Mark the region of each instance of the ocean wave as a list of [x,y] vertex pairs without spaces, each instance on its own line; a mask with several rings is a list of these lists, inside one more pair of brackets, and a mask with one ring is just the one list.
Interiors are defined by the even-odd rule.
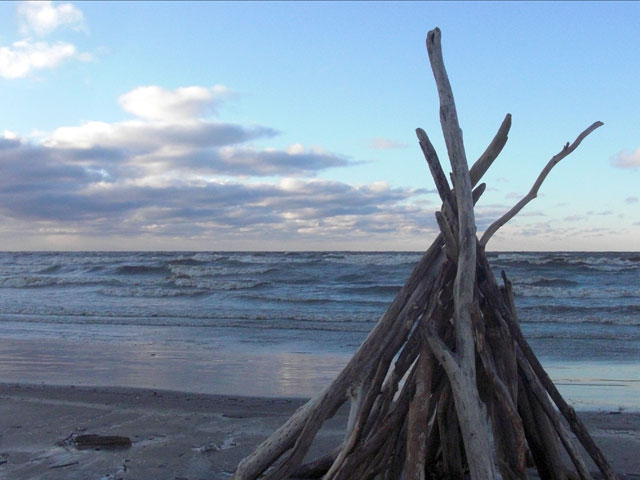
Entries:
[[[640,326],[640,304],[626,305],[587,306],[581,305],[537,305],[517,308],[523,324],[528,323],[536,324],[541,323],[560,325],[583,324],[623,326]],[[617,330],[612,330],[612,334],[616,334]]]
[[62,265],[58,264],[54,264],[46,267],[41,270],[40,269],[37,273],[43,274],[47,274],[56,273],[62,270]]
[[325,257],[326,262],[351,265],[374,266],[395,266],[399,267],[415,265],[420,259],[420,255],[413,252],[399,252],[377,253],[352,252],[343,256]]
[[155,288],[143,287],[137,288],[128,287],[124,288],[102,288],[98,290],[99,294],[110,297],[145,297],[152,298],[175,297],[190,297],[203,295],[209,293],[210,290],[194,288],[175,288],[159,287]]
[[564,267],[608,272],[629,271],[634,271],[640,268],[639,257],[629,253],[615,254],[603,254],[595,255],[591,253],[541,253],[513,252],[509,253],[494,253],[489,256],[490,263],[506,266],[524,267],[528,266],[535,267],[555,267],[560,268]]
[[58,319],[51,317],[42,318],[25,316],[18,320],[24,323],[39,323],[89,325],[133,326],[140,327],[165,327],[227,329],[245,329],[249,331],[264,330],[292,330],[310,332],[316,331],[323,332],[367,333],[371,329],[371,325],[364,324],[328,323],[305,324],[300,322],[290,323],[280,323],[266,324],[258,319],[252,321],[222,320],[210,324],[192,323],[188,321],[173,318],[157,317],[140,317],[133,323],[125,318],[117,317],[110,318],[92,317],[83,318],[82,321],[70,321],[70,319]]
[[141,265],[123,265],[116,268],[115,273],[122,275],[141,275],[150,274],[154,275],[161,274],[167,274],[171,271],[165,266]]
[[335,279],[339,282],[350,283],[370,283],[370,276],[363,273],[349,273],[340,275]]
[[203,264],[199,265],[189,265],[169,263],[167,267],[170,272],[175,275],[186,275],[192,277],[226,277],[240,275],[252,275],[256,276],[263,275],[267,275],[278,271],[278,268],[270,264],[264,265],[257,264],[253,265],[241,264],[237,266]]
[[[236,326],[251,329],[320,329],[342,331],[367,331],[384,312],[410,272],[410,265],[419,260],[421,254],[410,252],[279,252],[109,252],[35,253],[21,257],[7,252],[0,254],[0,318],[11,312],[42,321],[89,323],[124,323],[132,325]],[[534,326],[534,331],[567,331],[600,326],[614,335],[640,325],[640,256],[636,253],[500,253],[490,255],[490,263],[506,265],[517,296],[516,301],[523,325]],[[606,269],[617,269],[618,273],[610,274]]]
[[262,295],[254,294],[241,294],[241,297],[248,300],[295,304],[310,305],[352,304],[353,305],[373,305],[377,306],[388,305],[388,301],[384,300],[366,299],[368,300],[349,298],[329,298],[325,297],[319,298],[304,298],[287,296],[287,297],[266,294]]
[[209,262],[188,257],[189,258],[180,258],[169,260],[168,264],[172,266],[174,265],[189,266],[198,266],[207,265]]
[[531,339],[562,339],[574,341],[579,340],[601,340],[634,342],[639,340],[638,335],[621,335],[618,331],[614,334],[609,334],[603,331],[595,332],[577,332],[573,331],[568,332],[558,331],[554,332],[538,331],[531,331],[526,333],[526,338]]
[[581,284],[576,281],[572,280],[557,278],[548,278],[537,276],[532,276],[534,277],[518,278],[513,279],[513,283],[516,285],[527,285],[543,287],[560,287],[577,286]]
[[[560,318],[557,316],[541,316],[525,317],[521,318],[522,324],[548,324],[559,325],[563,324],[567,325],[578,324],[604,325],[617,326],[640,326],[640,318],[636,316],[623,316],[609,317],[601,315],[593,314],[582,316],[564,316]],[[617,331],[614,335],[620,335]]]
[[557,305],[550,305],[540,304],[530,306],[518,307],[519,311],[531,312],[531,314],[538,312],[542,312],[548,314],[554,314],[561,318],[570,315],[576,316],[578,315],[587,316],[599,315],[614,318],[619,315],[637,315],[640,322],[640,304],[618,305],[567,305],[563,304]]
[[205,291],[224,290],[228,291],[239,290],[249,290],[261,288],[269,286],[270,282],[261,280],[243,279],[238,279],[231,281],[220,281],[197,278],[187,277],[177,277],[172,280],[172,283],[176,286],[182,288],[193,288]]
[[341,288],[340,291],[346,293],[370,294],[373,295],[379,294],[386,295],[397,294],[403,286],[400,285],[372,285],[368,286],[352,286]]
[[117,285],[121,284],[117,280],[101,278],[80,276],[12,276],[0,278],[0,288],[33,288],[57,286],[59,287],[70,286],[108,285]]
[[569,299],[603,299],[626,298],[633,298],[640,297],[640,287],[621,286],[609,287],[602,286],[594,287],[580,287],[582,286],[566,287],[551,286],[528,284],[514,284],[513,289],[515,296],[526,297],[556,298]]

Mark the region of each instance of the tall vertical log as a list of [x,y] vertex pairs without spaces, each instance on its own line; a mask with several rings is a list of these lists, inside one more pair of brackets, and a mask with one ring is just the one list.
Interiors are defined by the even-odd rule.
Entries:
[[502,478],[496,466],[498,465],[485,405],[481,402],[476,383],[475,356],[475,346],[471,316],[474,306],[474,297],[476,273],[476,232],[470,176],[463,142],[452,91],[444,65],[441,52],[440,30],[436,28],[428,33],[426,42],[430,61],[440,99],[440,120],[453,172],[458,218],[458,245],[457,272],[454,284],[454,313],[456,336],[456,351],[455,368],[450,361],[444,366],[450,379],[456,408],[472,478],[476,480],[486,480]]

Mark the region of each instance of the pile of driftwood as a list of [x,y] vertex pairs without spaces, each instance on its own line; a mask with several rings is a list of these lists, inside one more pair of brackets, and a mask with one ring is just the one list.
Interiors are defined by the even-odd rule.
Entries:
[[[419,128],[416,133],[443,203],[436,216],[441,233],[428,249],[389,308],[349,362],[332,383],[300,409],[236,468],[234,480],[303,478],[346,479],[388,479],[463,478],[468,474],[474,479],[527,479],[527,467],[534,467],[542,479],[592,479],[578,446],[579,442],[606,479],[615,480],[615,474],[570,405],[561,396],[526,341],[519,326],[510,282],[502,272],[503,285],[499,285],[488,263],[484,247],[493,234],[537,195],[538,189],[553,166],[574,150],[601,122],[594,123],[550,160],[532,187],[531,191],[477,240],[473,206],[484,190],[484,184],[474,188],[505,145],[512,118],[508,114],[488,148],[469,170],[452,93],[442,58],[439,28],[427,35],[427,48],[440,99],[440,119],[452,170],[452,189],[426,133]],[[344,440],[338,448],[313,461],[303,463],[318,429],[346,402],[350,400],[350,412]]]

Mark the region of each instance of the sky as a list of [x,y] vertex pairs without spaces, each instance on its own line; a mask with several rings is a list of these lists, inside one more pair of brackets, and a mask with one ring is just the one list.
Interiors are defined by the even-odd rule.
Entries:
[[640,250],[640,6],[639,2],[300,2],[137,2],[0,2],[0,250],[424,250],[438,233],[434,213],[441,204],[415,136],[416,126],[426,130],[446,170],[450,170],[439,122],[439,102],[425,47],[426,32],[437,26],[441,29],[444,60],[451,81],[470,165],[484,151],[507,113],[514,119],[507,145],[484,178],[488,188],[475,209],[479,234],[526,194],[548,160],[594,121],[605,122],[551,172],[537,198],[493,237],[487,250]]

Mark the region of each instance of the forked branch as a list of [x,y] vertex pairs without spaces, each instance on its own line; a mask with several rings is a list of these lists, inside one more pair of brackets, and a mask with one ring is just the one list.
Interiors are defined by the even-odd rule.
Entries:
[[530,201],[536,198],[540,187],[553,167],[559,163],[564,158],[574,151],[588,135],[604,123],[597,121],[590,126],[581,133],[572,144],[567,143],[560,152],[551,158],[551,159],[543,169],[534,183],[530,191],[515,205],[506,213],[489,226],[480,239],[480,243],[484,248],[495,232],[505,224],[524,208]]

